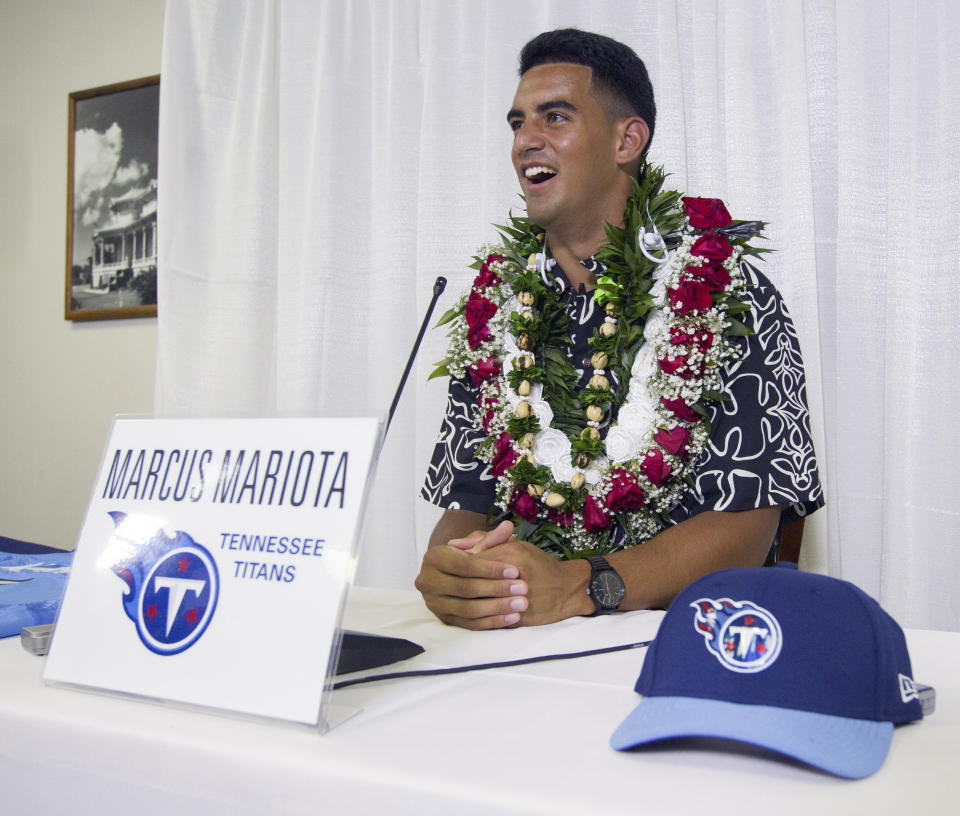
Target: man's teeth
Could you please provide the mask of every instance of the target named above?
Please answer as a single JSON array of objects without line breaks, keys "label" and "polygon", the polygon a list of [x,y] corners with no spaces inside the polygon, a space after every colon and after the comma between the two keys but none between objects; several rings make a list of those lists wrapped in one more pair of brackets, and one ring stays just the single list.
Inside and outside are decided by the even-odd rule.
[{"label": "man's teeth", "polygon": [[524,171],[525,177],[530,180],[536,182],[543,181],[557,174],[554,169],[544,166],[533,166],[528,168]]}]

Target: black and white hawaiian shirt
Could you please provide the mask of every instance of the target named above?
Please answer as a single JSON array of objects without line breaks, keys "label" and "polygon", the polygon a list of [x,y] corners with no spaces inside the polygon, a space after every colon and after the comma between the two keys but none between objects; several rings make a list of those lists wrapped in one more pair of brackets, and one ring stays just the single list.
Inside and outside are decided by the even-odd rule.
[{"label": "black and white hawaiian shirt", "polygon": [[[745,352],[740,360],[726,364],[724,382],[725,400],[710,406],[711,434],[694,468],[694,483],[669,514],[674,524],[708,510],[739,511],[769,506],[782,507],[780,528],[824,505],[810,426],[803,363],[794,326],[776,286],[750,264],[742,262],[747,288],[743,298],[751,310],[741,318],[755,333],[739,340]],[[469,377],[450,380],[446,412],[421,493],[422,497],[442,507],[464,509],[486,514],[494,504],[496,480],[487,464],[474,458],[473,449],[485,437],[473,422],[478,392]],[[589,339],[606,315],[583,285],[575,289],[558,266],[552,270],[571,321],[570,359],[581,372],[581,388],[592,373]]]}]

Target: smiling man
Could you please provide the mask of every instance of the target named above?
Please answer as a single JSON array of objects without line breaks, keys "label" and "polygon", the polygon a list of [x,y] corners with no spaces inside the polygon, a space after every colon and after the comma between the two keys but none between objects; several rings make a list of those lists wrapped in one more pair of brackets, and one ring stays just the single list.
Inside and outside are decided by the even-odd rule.
[{"label": "smiling man", "polygon": [[663,189],[664,172],[645,161],[657,114],[646,67],[630,48],[607,37],[567,28],[542,34],[527,44],[520,55],[520,80],[507,120],[513,132],[512,159],[527,206],[527,218],[512,218],[502,246],[477,256],[474,285],[449,314],[451,346],[441,371],[451,376],[447,411],[422,495],[447,509],[433,532],[416,584],[430,609],[445,623],[476,629],[547,623],[575,615],[664,606],[689,582],[720,568],[761,564],[774,553],[779,529],[823,505],[806,408],[803,370],[793,326],[775,287],[747,262],[762,223],[733,221],[722,202]]},{"label": "smiling man", "polygon": [[548,63],[530,67],[523,75],[507,120],[514,133],[512,158],[526,202],[529,217],[546,231],[550,253],[563,269],[570,269],[570,282],[592,284],[591,274],[579,264],[581,259],[591,257],[604,240],[604,223],[620,224],[626,201],[643,152],[649,138],[649,128],[642,118],[621,109],[606,94],[593,92],[592,68],[573,63]]}]

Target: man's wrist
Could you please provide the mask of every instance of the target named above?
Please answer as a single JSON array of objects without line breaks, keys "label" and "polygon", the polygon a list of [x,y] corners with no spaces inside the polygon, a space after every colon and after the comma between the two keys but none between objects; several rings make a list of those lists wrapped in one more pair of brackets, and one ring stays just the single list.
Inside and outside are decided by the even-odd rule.
[{"label": "man's wrist", "polygon": [[588,593],[591,570],[590,565],[583,557],[566,562],[568,570],[572,577],[571,582],[571,588],[567,598],[568,613],[565,617],[583,616],[594,614],[595,606]]}]

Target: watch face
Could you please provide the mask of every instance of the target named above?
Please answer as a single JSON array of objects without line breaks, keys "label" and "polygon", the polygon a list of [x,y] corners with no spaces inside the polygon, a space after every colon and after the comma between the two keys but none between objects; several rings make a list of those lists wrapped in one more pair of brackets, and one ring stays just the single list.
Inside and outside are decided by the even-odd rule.
[{"label": "watch face", "polygon": [[595,575],[591,584],[591,588],[594,599],[602,608],[616,608],[622,600],[625,594],[625,587],[618,574],[612,570],[604,570]]}]

